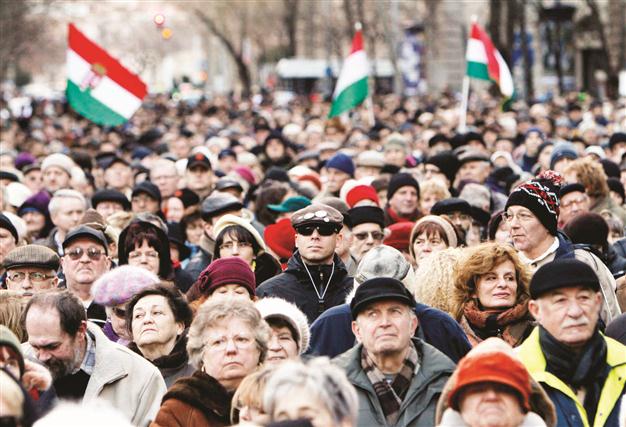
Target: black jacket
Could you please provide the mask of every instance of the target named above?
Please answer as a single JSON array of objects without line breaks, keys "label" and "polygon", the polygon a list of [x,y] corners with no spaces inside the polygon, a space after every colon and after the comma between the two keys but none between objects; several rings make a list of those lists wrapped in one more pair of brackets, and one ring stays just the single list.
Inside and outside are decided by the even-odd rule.
[{"label": "black jacket", "polygon": [[[317,317],[327,309],[344,303],[353,286],[353,278],[348,275],[345,266],[338,256],[334,254],[334,272],[330,281],[329,288],[322,301],[320,301],[302,261],[300,254],[296,251],[288,261],[287,269],[282,273],[262,283],[256,290],[257,296],[261,298],[270,296],[282,298],[293,303],[307,316],[309,323],[313,322]],[[330,277],[332,269],[332,265],[312,266],[307,265],[318,291],[322,293]]]}]

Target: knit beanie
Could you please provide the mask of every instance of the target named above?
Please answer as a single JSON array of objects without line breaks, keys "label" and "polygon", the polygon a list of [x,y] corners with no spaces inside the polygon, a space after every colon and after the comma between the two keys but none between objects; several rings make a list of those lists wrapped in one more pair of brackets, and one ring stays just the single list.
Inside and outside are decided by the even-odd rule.
[{"label": "knit beanie", "polygon": [[407,251],[409,248],[410,234],[413,227],[415,223],[407,221],[403,221],[390,225],[387,229],[391,233],[384,239],[383,244],[390,246],[400,251]]},{"label": "knit beanie", "polygon": [[21,345],[19,340],[15,334],[7,327],[4,325],[0,325],[0,347],[5,346],[11,347],[14,351],[18,357],[18,361],[20,372],[20,378],[25,372],[24,358]]},{"label": "knit beanie", "polygon": [[619,165],[609,159],[604,158],[606,159],[600,159],[599,162],[600,162],[607,177],[612,178],[610,177],[619,179],[621,174],[620,168]]},{"label": "knit beanie", "polygon": [[448,405],[455,410],[459,410],[459,397],[464,388],[473,384],[486,383],[502,384],[511,388],[517,392],[522,406],[526,411],[530,410],[531,381],[529,373],[523,364],[517,359],[511,356],[504,351],[495,350],[493,351],[471,352],[459,362],[448,398]]},{"label": "knit beanie", "polygon": [[9,218],[8,216],[3,213],[0,213],[0,228],[4,228],[10,232],[14,239],[16,244],[18,243],[19,239],[19,235],[17,229],[13,223]]},{"label": "knit beanie", "polygon": [[536,299],[547,292],[561,288],[574,286],[587,287],[597,292],[600,288],[598,277],[592,268],[584,262],[571,258],[559,258],[542,266],[534,273],[529,286],[530,295],[532,299]]},{"label": "knit beanie", "polygon": [[296,334],[294,338],[298,346],[298,355],[302,354],[308,349],[310,340],[310,331],[306,315],[295,305],[281,298],[275,297],[266,297],[255,302],[255,306],[265,320],[276,318],[280,318],[288,323]]},{"label": "knit beanie", "polygon": [[352,177],[354,176],[355,167],[353,162],[350,157],[343,153],[337,153],[327,161],[325,165],[326,169],[334,168],[339,170],[347,174]]},{"label": "knit beanie", "polygon": [[622,204],[626,199],[626,193],[623,185],[619,179],[611,177],[612,178],[608,178],[607,183],[610,191],[612,191],[618,194],[619,194],[622,199]]},{"label": "knit beanie", "polygon": [[410,186],[415,188],[419,199],[420,194],[420,190],[419,185],[417,181],[411,174],[407,173],[398,173],[393,175],[390,181],[388,186],[387,197],[388,200],[392,198],[395,192],[402,187],[406,186]]},{"label": "knit beanie", "polygon": [[441,152],[430,157],[424,162],[427,164],[431,164],[437,167],[446,177],[450,182],[453,182],[460,165],[459,164],[459,159],[453,153],[449,151],[444,151],[446,152]]},{"label": "knit beanie", "polygon": [[574,145],[568,142],[563,142],[555,145],[550,159],[550,168],[553,169],[556,163],[560,160],[564,158],[568,158],[573,160],[578,158],[578,154]]},{"label": "knit beanie", "polygon": [[377,206],[381,204],[375,189],[370,185],[357,185],[349,190],[346,195],[346,201],[349,207],[353,208],[356,204],[363,200],[369,200],[374,202]]},{"label": "knit beanie", "polygon": [[412,248],[414,240],[418,237],[417,234],[417,230],[419,226],[425,223],[433,223],[437,225],[443,229],[448,243],[448,247],[453,248],[457,247],[458,241],[456,233],[452,224],[448,221],[442,217],[437,215],[428,215],[421,218],[415,224],[411,231],[409,243],[409,250],[414,257],[413,249]]},{"label": "knit beanie", "polygon": [[554,173],[553,180],[546,178],[540,178],[531,180],[524,183],[512,191],[506,203],[505,211],[511,206],[522,206],[530,210],[538,219],[551,235],[556,236],[557,232],[557,223],[559,212],[559,195],[560,181],[562,178]]},{"label": "knit beanie", "polygon": [[91,293],[95,303],[108,307],[124,304],[129,301],[135,295],[144,289],[157,284],[160,280],[155,274],[143,268],[129,265],[123,265],[109,271],[96,280],[91,289]]},{"label": "knit beanie", "polygon": [[247,289],[251,297],[255,296],[256,281],[254,273],[246,262],[242,259],[238,257],[228,257],[215,260],[202,272],[198,278],[200,291],[205,295],[211,295],[218,287],[231,284],[241,285]]},{"label": "knit beanie", "polygon": [[281,259],[287,259],[291,257],[295,248],[295,238],[296,233],[289,218],[283,218],[275,223],[267,226],[264,231],[264,236],[267,246]]},{"label": "knit beanie", "polygon": [[585,212],[577,215],[567,223],[563,230],[572,241],[575,244],[579,243],[593,245],[599,245],[605,250],[608,244],[607,240],[609,232],[609,228],[604,218],[599,214],[591,212]]}]

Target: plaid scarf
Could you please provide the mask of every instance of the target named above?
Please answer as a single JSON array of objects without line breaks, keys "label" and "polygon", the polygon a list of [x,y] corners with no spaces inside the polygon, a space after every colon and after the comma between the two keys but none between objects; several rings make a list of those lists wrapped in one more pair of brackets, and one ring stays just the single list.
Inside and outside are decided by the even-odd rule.
[{"label": "plaid scarf", "polygon": [[419,358],[418,353],[412,341],[411,340],[409,350],[401,368],[391,383],[388,382],[385,376],[377,367],[365,348],[362,348],[361,357],[361,365],[373,386],[375,392],[380,403],[388,425],[394,425],[399,417],[399,412],[401,404],[408,390],[413,376],[419,365]]}]

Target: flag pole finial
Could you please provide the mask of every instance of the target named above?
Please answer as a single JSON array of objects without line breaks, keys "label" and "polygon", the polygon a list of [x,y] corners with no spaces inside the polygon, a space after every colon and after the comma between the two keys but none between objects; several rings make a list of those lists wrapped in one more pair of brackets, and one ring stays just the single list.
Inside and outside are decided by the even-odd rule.
[{"label": "flag pole finial", "polygon": [[355,30],[357,31],[361,31],[362,29],[362,24],[360,22],[356,22],[355,25]]}]

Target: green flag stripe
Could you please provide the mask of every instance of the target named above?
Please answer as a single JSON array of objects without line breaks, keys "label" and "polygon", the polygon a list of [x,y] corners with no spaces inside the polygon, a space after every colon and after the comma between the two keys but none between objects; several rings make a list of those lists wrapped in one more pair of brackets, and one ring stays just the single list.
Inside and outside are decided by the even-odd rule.
[{"label": "green flag stripe", "polygon": [[466,73],[469,77],[479,79],[486,80],[490,80],[488,72],[487,64],[478,62],[474,62],[468,61],[467,64],[467,71]]},{"label": "green flag stripe", "polygon": [[362,103],[366,99],[368,92],[368,80],[366,76],[351,85],[341,92],[333,102],[331,108],[329,115],[329,119],[341,114],[346,111]]},{"label": "green flag stripe", "polygon": [[124,123],[128,120],[92,97],[87,91],[82,91],[73,81],[67,80],[66,98],[74,110],[86,118],[94,122],[102,125],[113,126],[119,125]]}]

